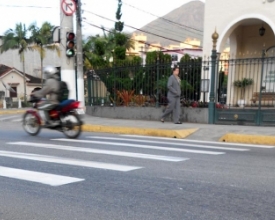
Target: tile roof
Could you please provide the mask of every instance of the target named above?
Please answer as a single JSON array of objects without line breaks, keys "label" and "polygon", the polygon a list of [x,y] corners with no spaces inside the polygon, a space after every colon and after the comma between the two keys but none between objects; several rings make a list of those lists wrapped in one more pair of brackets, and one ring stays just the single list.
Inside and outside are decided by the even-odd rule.
[{"label": "tile roof", "polygon": [[[14,70],[23,75],[25,74],[23,72],[18,70],[18,69],[11,67],[1,64],[0,65],[0,77],[1,77],[13,70]],[[41,83],[41,79],[30,75],[25,73],[26,79],[27,77],[27,82],[30,83]]]},{"label": "tile roof", "polygon": [[11,70],[12,70],[12,68],[2,64],[0,64],[0,77],[4,75]]}]

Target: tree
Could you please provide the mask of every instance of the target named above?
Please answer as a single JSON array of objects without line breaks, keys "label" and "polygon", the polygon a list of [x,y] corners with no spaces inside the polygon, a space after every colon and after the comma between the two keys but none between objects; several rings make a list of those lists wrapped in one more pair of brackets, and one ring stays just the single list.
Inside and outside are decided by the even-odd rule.
[{"label": "tree", "polygon": [[[116,30],[113,30],[106,32],[103,27],[103,36],[98,35],[89,37],[84,41],[83,46],[83,52],[85,59],[84,63],[87,69],[93,69],[98,68],[105,67],[109,64],[111,66],[110,59],[113,58],[113,63],[119,65],[124,62],[128,62],[125,56],[125,51],[117,56],[115,50],[118,45],[119,44],[127,49],[134,48],[134,41],[130,38],[128,34],[122,33],[117,33]],[[116,38],[117,34],[120,36]]]},{"label": "tree", "polygon": [[17,49],[20,56],[20,62],[21,60],[23,66],[24,82],[24,101],[26,104],[26,85],[25,66],[25,54],[26,50],[30,49],[29,46],[30,42],[27,38],[27,30],[25,26],[25,24],[19,23],[15,25],[15,29],[10,29],[5,32],[3,38],[3,42],[1,46],[1,53],[8,51],[8,50]]},{"label": "tree", "polygon": [[114,50],[116,46],[115,40],[115,36],[116,32],[115,29],[111,30],[106,33],[105,29],[103,27],[103,36],[105,40],[106,43],[105,48],[105,52],[106,60],[110,61],[110,58],[113,58],[114,54],[113,55],[114,51]]},{"label": "tree", "polygon": [[182,80],[182,84],[185,83],[182,86],[182,93],[187,100],[194,100],[196,101],[200,99],[200,94],[201,76],[201,72],[202,60],[200,57],[196,58],[192,58],[190,55],[186,54],[181,58],[179,65],[180,63],[180,76]]},{"label": "tree", "polygon": [[105,56],[106,44],[105,39],[99,35],[95,35],[97,36],[92,36],[87,38],[83,43],[84,66],[84,68],[87,70],[95,69],[101,67],[106,67],[108,61]]},{"label": "tree", "polygon": [[143,88],[144,94],[153,95],[156,97],[158,96],[158,100],[162,100],[163,99],[161,98],[166,96],[167,90],[166,86],[168,78],[171,74],[171,56],[160,51],[151,51],[153,52],[148,52],[146,55],[146,69],[144,79],[144,84]]},{"label": "tree", "polygon": [[115,29],[116,33],[115,34],[115,38],[116,46],[114,50],[114,55],[116,59],[123,60],[126,58],[126,48],[127,36],[124,35],[126,34],[121,34],[122,31],[124,27],[124,22],[121,22],[120,20],[122,15],[121,10],[122,3],[121,0],[118,0],[118,6],[117,10],[116,15],[117,22],[115,22]]},{"label": "tree", "polygon": [[122,3],[121,0],[118,0],[118,6],[116,14],[116,19],[119,21],[115,22],[115,30],[119,32],[123,32],[122,31],[124,27],[124,22],[121,22],[120,20],[122,15],[121,10]]},{"label": "tree", "polygon": [[34,44],[29,47],[29,48],[33,50],[35,50],[39,52],[41,64],[41,83],[43,86],[43,61],[46,55],[46,50],[56,50],[56,51],[59,57],[60,55],[60,51],[59,46],[53,43],[52,42],[52,33],[54,26],[53,26],[48,22],[44,22],[40,28],[36,27],[36,23],[31,24],[28,29],[31,33],[30,41]]},{"label": "tree", "polygon": [[218,96],[217,99],[218,97],[218,102],[221,102],[222,95],[224,84],[225,76],[225,72],[221,70],[220,69],[218,76],[218,84],[217,88],[218,86],[217,91]]}]

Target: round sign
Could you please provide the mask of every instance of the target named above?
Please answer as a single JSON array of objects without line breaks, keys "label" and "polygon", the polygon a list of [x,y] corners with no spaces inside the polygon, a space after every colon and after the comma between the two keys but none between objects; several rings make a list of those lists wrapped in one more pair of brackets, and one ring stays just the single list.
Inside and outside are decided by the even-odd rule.
[{"label": "round sign", "polygon": [[76,11],[76,4],[74,0],[62,0],[61,6],[62,10],[65,15],[70,16]]}]

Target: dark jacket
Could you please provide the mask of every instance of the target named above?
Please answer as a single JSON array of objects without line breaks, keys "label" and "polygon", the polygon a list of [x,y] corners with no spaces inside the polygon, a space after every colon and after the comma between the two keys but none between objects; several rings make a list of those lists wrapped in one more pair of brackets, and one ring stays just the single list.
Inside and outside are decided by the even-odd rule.
[{"label": "dark jacket", "polygon": [[181,96],[181,92],[180,83],[174,75],[172,74],[169,78],[167,85],[168,91],[167,97],[174,97],[176,98]]}]

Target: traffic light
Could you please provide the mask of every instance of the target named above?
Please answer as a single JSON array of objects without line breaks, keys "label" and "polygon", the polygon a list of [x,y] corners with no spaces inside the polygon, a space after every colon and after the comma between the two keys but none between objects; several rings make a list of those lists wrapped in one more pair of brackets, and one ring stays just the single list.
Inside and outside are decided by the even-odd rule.
[{"label": "traffic light", "polygon": [[69,57],[74,57],[75,55],[75,34],[72,32],[68,32],[66,36],[67,41],[66,42],[66,56]]}]

